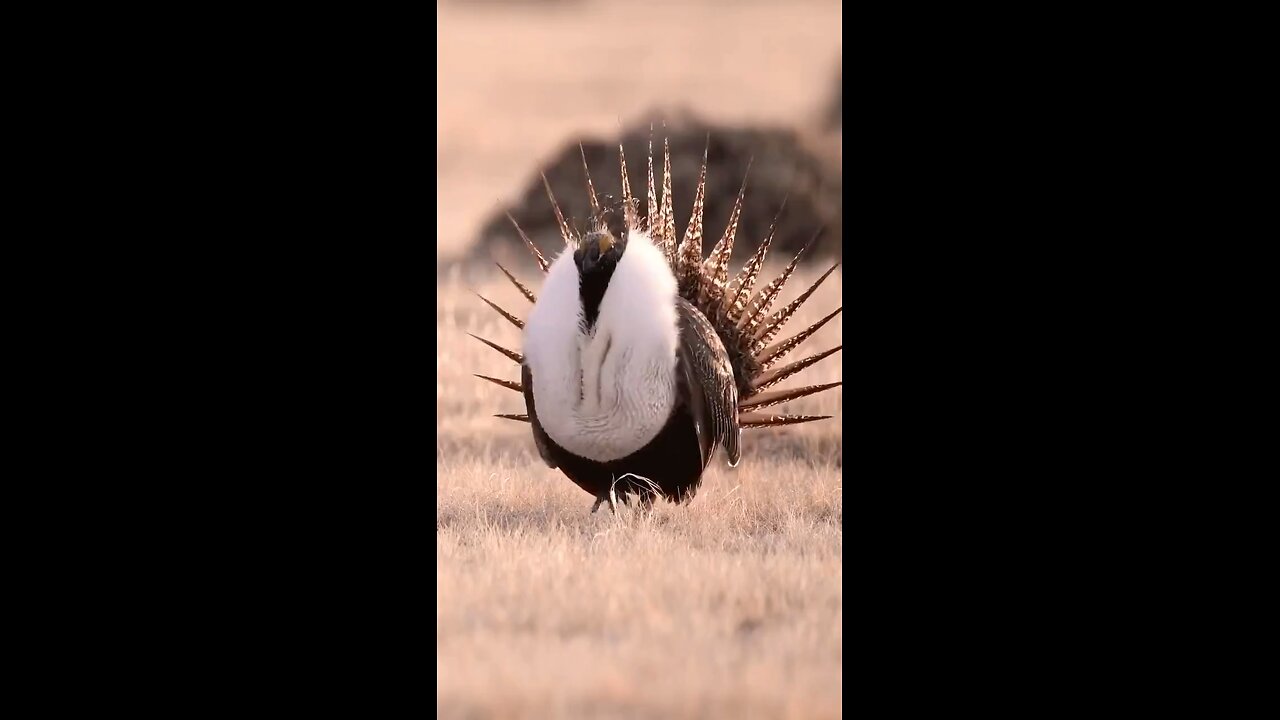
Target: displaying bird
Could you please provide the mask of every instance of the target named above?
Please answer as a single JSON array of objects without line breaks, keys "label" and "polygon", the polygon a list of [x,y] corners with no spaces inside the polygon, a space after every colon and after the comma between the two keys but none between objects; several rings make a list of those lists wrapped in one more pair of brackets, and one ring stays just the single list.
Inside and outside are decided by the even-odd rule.
[{"label": "displaying bird", "polygon": [[546,276],[538,297],[499,263],[498,267],[534,306],[525,322],[486,298],[480,298],[524,332],[522,354],[473,335],[521,366],[520,382],[476,376],[523,394],[527,413],[496,416],[529,423],[539,456],[596,499],[591,512],[634,494],[645,508],[659,496],[676,503],[692,500],[718,446],[730,466],[741,460],[741,430],[810,422],[831,417],[761,413],[765,408],[837,387],[841,382],[765,391],[840,350],[842,345],[778,367],[793,349],[842,311],[840,307],[793,337],[774,342],[777,333],[840,263],[836,263],[792,303],[769,313],[804,251],[796,255],[777,278],[756,289],[773,230],[731,280],[728,269],[746,186],[745,178],[724,232],[705,258],[703,254],[703,211],[706,177],[705,152],[690,223],[682,239],[677,239],[674,224],[669,143],[664,146],[663,192],[660,203],[655,192],[653,146],[650,140],[647,214],[642,220],[631,191],[623,148],[619,146],[625,231],[618,237],[609,231],[584,160],[592,230],[579,236],[570,229],[548,184],[547,190],[566,248],[550,262],[512,219],[512,224]]}]

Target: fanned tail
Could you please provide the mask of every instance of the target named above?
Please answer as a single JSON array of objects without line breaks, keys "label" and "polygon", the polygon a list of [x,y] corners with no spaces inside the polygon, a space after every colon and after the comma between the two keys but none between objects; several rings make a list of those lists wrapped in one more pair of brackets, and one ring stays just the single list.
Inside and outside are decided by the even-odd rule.
[{"label": "fanned tail", "polygon": [[769,367],[788,353],[842,311],[841,307],[796,335],[765,348],[759,352],[756,358],[761,365],[762,370]]},{"label": "fanned tail", "polygon": [[503,273],[517,288],[526,298],[530,303],[536,303],[536,296],[525,286],[509,271],[499,263],[494,262]]},{"label": "fanned tail", "polygon": [[651,124],[648,152],[647,220],[646,226],[650,235],[656,240],[660,240],[660,220],[659,199],[655,190],[653,145]]},{"label": "fanned tail", "polygon": [[660,224],[661,240],[669,263],[673,271],[677,271],[677,261],[678,263],[673,204],[672,179],[669,140],[664,138],[664,156],[663,195],[660,208]]},{"label": "fanned tail", "polygon": [[524,358],[521,354],[498,345],[488,340],[470,333],[467,334],[501,353],[507,357],[518,365],[523,364]]},{"label": "fanned tail", "polygon": [[478,297],[519,329],[524,329],[524,322],[507,311],[478,293],[475,293]]},{"label": "fanned tail", "polygon": [[809,386],[799,388],[761,393],[739,403],[739,412],[745,412],[752,411],[786,402],[811,395],[842,385],[842,381],[832,383]]},{"label": "fanned tail", "polygon": [[590,173],[582,144],[579,143],[580,154],[582,159],[583,167],[587,188],[589,201],[592,213],[591,220],[594,228],[598,231],[604,229],[604,219],[600,211],[600,207],[594,187],[590,175]]},{"label": "fanned tail", "polygon": [[518,392],[522,392],[523,388],[521,384],[513,381],[504,380],[480,374],[474,374],[474,376],[498,385]]},{"label": "fanned tail", "polygon": [[573,246],[575,243],[575,237],[570,228],[556,200],[550,184],[545,174],[541,174],[547,194],[553,208],[561,234],[566,246]]},{"label": "fanned tail", "polygon": [[624,147],[619,142],[619,156],[624,206],[624,216],[625,226],[628,233],[635,232],[640,229],[635,198],[633,198],[626,163]]},{"label": "fanned tail", "polygon": [[842,344],[830,349],[757,376],[753,382],[752,391],[758,392],[782,381],[800,372],[836,352],[842,350]]},{"label": "fanned tail", "polygon": [[678,251],[679,266],[675,270],[677,280],[681,295],[687,298],[692,294],[698,294],[703,284],[704,277],[702,265],[703,259],[703,221],[709,140],[709,135],[707,149],[705,150],[689,224]]},{"label": "fanned tail", "polygon": [[518,223],[510,213],[506,215],[515,228],[519,236],[534,257],[540,268],[544,273],[548,271],[549,267],[549,263],[541,252],[524,231],[520,227]]},{"label": "fanned tail", "polygon": [[[727,292],[728,265],[733,250],[752,160],[749,160],[739,193],[735,199],[727,225],[720,239],[712,249],[703,265],[702,272],[703,281],[700,288],[700,298],[712,305],[720,305],[718,313],[724,313],[723,298]],[[704,156],[704,178],[705,182],[705,154]]]},{"label": "fanned tail", "polygon": [[836,263],[821,276],[798,298],[764,322],[756,332],[752,348],[754,353],[759,353],[773,338],[777,333],[830,274],[837,268],[840,263]]},{"label": "fanned tail", "polygon": [[762,289],[750,303],[750,312],[744,314],[743,318],[738,323],[739,329],[749,335],[754,335],[759,325],[796,268],[800,259],[816,240],[819,235],[816,235],[797,253],[781,274]]},{"label": "fanned tail", "polygon": [[783,199],[764,239],[736,277],[729,284],[726,289],[726,299],[720,311],[729,322],[736,323],[741,319],[746,310],[751,294],[764,262],[768,250],[775,236],[778,224],[784,211],[789,197],[788,193]]},{"label": "fanned tail", "polygon": [[739,425],[744,429],[763,428],[804,423],[827,419],[832,416],[826,415],[813,416],[805,415],[762,415],[751,413],[739,415]]}]

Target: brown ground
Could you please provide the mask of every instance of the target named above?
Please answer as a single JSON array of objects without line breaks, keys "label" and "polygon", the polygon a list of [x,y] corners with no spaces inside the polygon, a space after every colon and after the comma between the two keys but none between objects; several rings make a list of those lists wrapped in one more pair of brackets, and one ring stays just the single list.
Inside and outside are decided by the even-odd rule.
[{"label": "brown ground", "polygon": [[[469,331],[518,349],[519,333],[467,291],[471,287],[524,317],[530,306],[501,276],[468,277],[445,272],[437,288],[437,709],[442,717],[828,718],[840,716],[842,701],[842,388],[779,407],[775,411],[831,414],[834,419],[779,431],[748,431],[742,465],[730,470],[718,457],[697,498],[689,506],[660,505],[651,517],[588,515],[591,498],[538,460],[527,426],[490,417],[495,412],[523,412],[520,396],[472,377],[472,372],[517,379],[516,365],[465,335]],[[656,12],[607,3],[439,5],[438,261],[459,255],[495,202],[518,190],[530,169],[575,130],[616,131],[619,119],[670,100],[724,121],[808,122],[821,115],[838,58],[840,7],[835,3],[700,3]],[[795,332],[840,304],[842,277],[837,270],[784,333]],[[784,384],[789,387],[841,379],[839,354]],[[796,358],[842,343],[842,315],[799,348]],[[790,302],[817,273],[805,269],[780,298]],[[537,292],[538,276],[521,276]]]}]

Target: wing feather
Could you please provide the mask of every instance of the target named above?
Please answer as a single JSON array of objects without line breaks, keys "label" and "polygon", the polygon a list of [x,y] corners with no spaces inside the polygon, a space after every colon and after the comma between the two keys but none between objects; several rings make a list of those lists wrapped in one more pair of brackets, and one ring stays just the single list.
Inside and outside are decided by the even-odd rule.
[{"label": "wing feather", "polygon": [[740,457],[740,430],[737,417],[737,388],[728,355],[713,326],[696,308],[683,298],[677,298],[680,327],[680,362],[691,398],[690,406],[698,423],[704,466],[708,461],[716,443],[724,447],[730,466],[736,466]]},{"label": "wing feather", "polygon": [[540,456],[549,467],[555,469],[558,465],[551,451],[551,441],[541,426],[536,413],[532,387],[531,371],[527,365],[522,365],[522,387],[528,415],[537,449]]}]

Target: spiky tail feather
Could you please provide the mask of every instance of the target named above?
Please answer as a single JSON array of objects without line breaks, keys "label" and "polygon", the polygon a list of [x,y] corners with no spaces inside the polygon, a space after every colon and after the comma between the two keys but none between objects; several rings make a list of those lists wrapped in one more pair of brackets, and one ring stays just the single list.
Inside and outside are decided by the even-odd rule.
[{"label": "spiky tail feather", "polygon": [[[618,149],[624,196],[625,226],[629,232],[642,224],[664,253],[678,284],[679,294],[707,317],[727,350],[739,393],[739,421],[742,428],[774,427],[826,419],[831,416],[773,415],[756,412],[761,409],[842,386],[842,382],[763,392],[767,388],[801,372],[841,349],[841,345],[774,370],[769,369],[843,310],[841,306],[795,336],[770,344],[774,337],[840,263],[833,265],[795,300],[771,316],[769,312],[802,257],[818,238],[818,234],[793,258],[780,275],[752,294],[774,235],[777,218],[766,237],[739,273],[730,278],[728,264],[733,248],[746,187],[745,179],[732,209],[728,226],[709,254],[704,257],[703,226],[707,158],[705,153],[690,222],[682,240],[677,239],[674,224],[672,180],[669,142],[664,138],[662,196],[658,199],[655,186],[652,136],[649,143],[647,215],[641,218],[631,192],[621,145]],[[543,177],[565,244],[571,246],[577,241]],[[595,226],[601,227],[604,221],[583,155],[584,173]],[[545,257],[512,218],[515,229],[544,273],[550,265]],[[536,301],[534,294],[499,264],[501,270],[530,302]],[[517,353],[473,335],[518,364],[524,359]],[[524,322],[484,297],[480,298],[519,328]],[[481,375],[476,376],[514,391],[523,389],[519,383]],[[496,417],[528,422],[524,414],[501,414]]]}]

